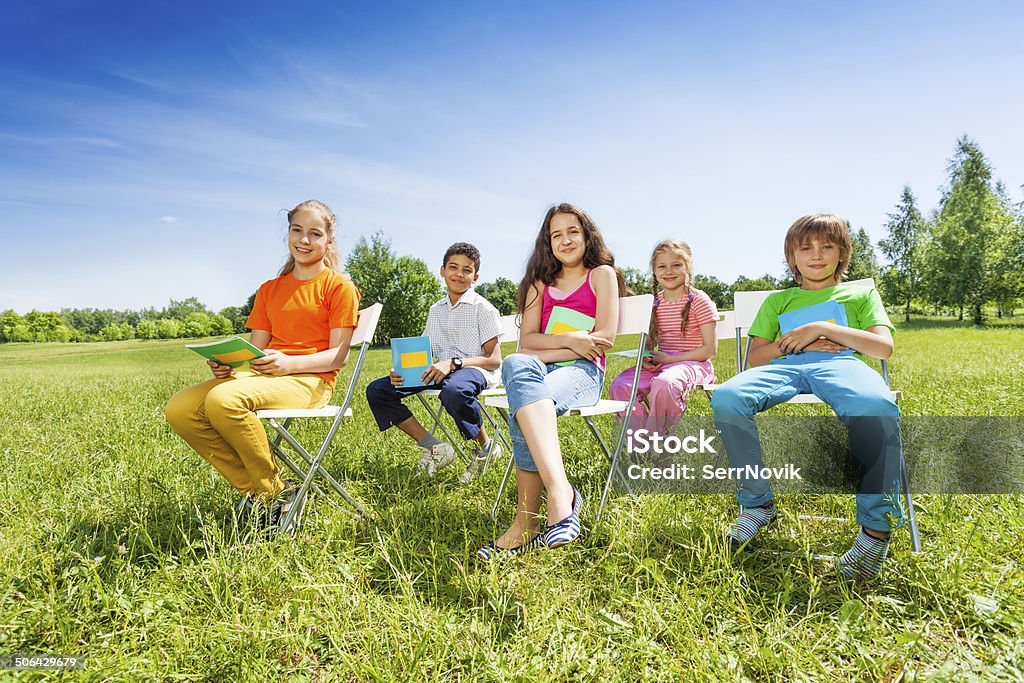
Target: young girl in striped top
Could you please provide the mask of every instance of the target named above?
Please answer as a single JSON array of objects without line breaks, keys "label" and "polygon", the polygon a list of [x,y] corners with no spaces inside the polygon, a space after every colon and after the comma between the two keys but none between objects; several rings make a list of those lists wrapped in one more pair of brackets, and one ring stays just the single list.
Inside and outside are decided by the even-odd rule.
[{"label": "young girl in striped top", "polygon": [[[711,360],[716,354],[718,313],[715,304],[706,293],[693,287],[692,253],[687,243],[677,240],[664,240],[653,249],[651,263],[656,295],[647,344],[654,356],[643,358],[634,411],[634,428],[664,434],[673,433],[680,417],[685,411],[690,390],[695,384],[715,382],[715,375]],[[618,375],[609,387],[609,395],[614,400],[628,401],[635,370],[629,369]]]}]

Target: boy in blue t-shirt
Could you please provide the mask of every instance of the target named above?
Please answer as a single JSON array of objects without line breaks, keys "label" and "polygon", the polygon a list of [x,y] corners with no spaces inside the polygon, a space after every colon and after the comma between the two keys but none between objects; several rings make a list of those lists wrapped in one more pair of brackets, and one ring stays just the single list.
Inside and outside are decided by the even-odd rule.
[{"label": "boy in blue t-shirt", "polygon": [[[829,213],[804,216],[791,225],[785,240],[785,257],[799,286],[768,295],[748,332],[751,340],[747,369],[719,387],[711,400],[715,418],[731,467],[764,466],[754,415],[801,393],[812,393],[827,403],[848,427],[851,451],[862,471],[857,497],[857,520],[862,528],[853,546],[837,561],[844,576],[866,581],[878,574],[887,555],[890,530],[903,524],[903,512],[899,503],[901,444],[898,409],[883,378],[863,361],[864,356],[887,359],[893,351],[892,326],[875,288],[841,282],[848,268],[852,246],[846,219]],[[734,549],[743,549],[760,529],[778,518],[769,481],[749,478],[740,480],[737,496],[742,511],[727,535]]]}]

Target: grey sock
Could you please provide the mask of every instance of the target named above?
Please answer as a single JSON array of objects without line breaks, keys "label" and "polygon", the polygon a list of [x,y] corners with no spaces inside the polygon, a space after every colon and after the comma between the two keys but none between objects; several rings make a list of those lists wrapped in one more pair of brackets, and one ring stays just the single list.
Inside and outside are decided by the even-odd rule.
[{"label": "grey sock", "polygon": [[480,445],[479,449],[481,454],[481,455],[485,455],[489,452],[492,447],[493,440],[489,437],[484,444]]},{"label": "grey sock", "polygon": [[438,444],[443,443],[441,441],[431,434],[428,433],[426,436],[416,442],[419,447],[424,449],[429,450],[434,446]]}]

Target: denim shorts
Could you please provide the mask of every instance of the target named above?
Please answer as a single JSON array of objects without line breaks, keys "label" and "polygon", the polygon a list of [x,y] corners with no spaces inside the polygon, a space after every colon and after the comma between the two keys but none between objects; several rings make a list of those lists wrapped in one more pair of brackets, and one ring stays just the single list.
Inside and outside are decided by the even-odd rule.
[{"label": "denim shorts", "polygon": [[557,416],[564,414],[570,409],[594,405],[599,401],[603,385],[604,373],[596,364],[587,360],[577,360],[570,365],[545,364],[532,356],[521,354],[513,354],[502,361],[502,376],[509,403],[509,430],[512,443],[514,460],[518,469],[536,472],[537,468],[515,417],[518,408],[547,398],[554,402]]}]

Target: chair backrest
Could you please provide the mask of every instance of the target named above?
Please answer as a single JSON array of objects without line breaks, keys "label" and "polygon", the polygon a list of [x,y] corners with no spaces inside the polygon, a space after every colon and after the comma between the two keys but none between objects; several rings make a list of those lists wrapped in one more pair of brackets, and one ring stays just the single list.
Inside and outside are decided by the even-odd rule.
[{"label": "chair backrest", "polygon": [[377,303],[359,311],[357,326],[351,339],[350,346],[356,346],[364,343],[368,343],[372,342],[383,308],[383,304]]},{"label": "chair backrest", "polygon": [[619,297],[619,310],[617,334],[644,334],[648,332],[653,309],[654,296],[650,294],[645,294],[627,297]]},{"label": "chair backrest", "polygon": [[380,319],[384,304],[378,302],[359,311],[357,325],[350,342],[350,347],[360,346],[359,352],[353,364],[352,370],[345,396],[341,405],[341,409],[335,421],[337,424],[344,417],[344,413],[350,406],[365,359]]},{"label": "chair backrest", "polygon": [[728,310],[726,311],[719,311],[720,318],[717,323],[716,328],[717,337],[719,342],[723,339],[730,338],[735,334],[735,311]]},{"label": "chair backrest", "polygon": [[517,315],[512,314],[499,317],[502,333],[501,331],[500,343],[506,343],[514,341],[518,341],[520,328],[517,323]]}]

